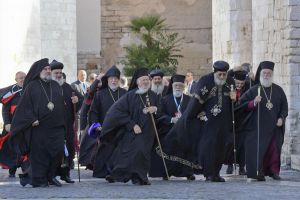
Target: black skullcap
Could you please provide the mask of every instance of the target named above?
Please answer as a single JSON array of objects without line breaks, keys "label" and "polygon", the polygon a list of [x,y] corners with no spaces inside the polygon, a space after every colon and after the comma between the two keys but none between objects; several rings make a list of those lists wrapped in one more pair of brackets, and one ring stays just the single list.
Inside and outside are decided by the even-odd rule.
[{"label": "black skullcap", "polygon": [[229,64],[227,62],[223,61],[219,60],[221,61],[217,61],[213,64],[214,72],[220,71],[227,72],[229,68]]},{"label": "black skullcap", "polygon": [[248,73],[246,72],[248,71],[243,71],[245,70],[241,71],[235,71],[234,74],[233,78],[237,80],[244,81],[245,81]]},{"label": "black skullcap", "polygon": [[59,69],[63,69],[64,67],[63,63],[59,62],[55,60],[53,60],[50,64],[51,70]]},{"label": "black skullcap", "polygon": [[163,77],[164,75],[164,73],[159,69],[155,69],[151,71],[150,74],[151,78],[156,77],[154,76],[158,76]]},{"label": "black skullcap", "polygon": [[173,91],[173,83],[178,82],[184,83],[185,81],[185,77],[184,75],[176,74],[172,76],[169,84],[168,89],[166,94],[171,94]]}]

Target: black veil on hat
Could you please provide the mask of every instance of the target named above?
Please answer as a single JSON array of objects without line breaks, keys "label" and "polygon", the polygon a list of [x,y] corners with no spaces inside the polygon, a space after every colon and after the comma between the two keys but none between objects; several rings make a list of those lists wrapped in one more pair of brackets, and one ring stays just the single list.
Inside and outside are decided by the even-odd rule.
[{"label": "black veil on hat", "polygon": [[138,87],[137,84],[137,79],[143,76],[149,76],[149,73],[147,68],[140,68],[136,70],[133,75],[132,78],[128,91],[132,90]]},{"label": "black veil on hat", "polygon": [[63,63],[59,62],[54,59],[50,64],[51,70],[59,69],[63,69],[64,67]]},{"label": "black veil on hat", "polygon": [[44,58],[42,59],[37,61],[33,63],[31,67],[28,72],[24,81],[23,87],[24,91],[26,87],[31,81],[38,79],[41,72],[45,67],[49,66],[49,60],[48,58]]},{"label": "black veil on hat", "polygon": [[120,75],[121,73],[119,69],[114,65],[112,67],[108,69],[104,76],[101,78],[101,82],[102,84],[100,88],[101,89],[107,88],[108,86],[108,78],[111,77],[118,77],[116,78],[120,79]]},{"label": "black veil on hat", "polygon": [[273,71],[274,71],[274,69],[275,63],[270,61],[264,61],[260,63],[257,69],[255,77],[255,84],[261,83],[260,82],[260,74],[263,68],[264,69],[269,69]]},{"label": "black veil on hat", "polygon": [[176,74],[172,76],[170,81],[166,95],[169,94],[173,93],[173,88],[172,84],[175,82],[180,82],[184,84],[185,80],[185,76],[184,75]]}]

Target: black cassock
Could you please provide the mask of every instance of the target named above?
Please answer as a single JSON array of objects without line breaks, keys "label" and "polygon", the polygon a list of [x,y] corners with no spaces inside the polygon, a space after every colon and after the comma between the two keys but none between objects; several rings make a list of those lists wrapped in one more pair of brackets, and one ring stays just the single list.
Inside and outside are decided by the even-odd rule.
[{"label": "black cassock", "polygon": [[[179,112],[183,114],[188,104],[190,97],[184,93],[181,101],[181,97],[174,99],[173,94],[168,94],[161,99],[160,107],[157,120],[158,128],[159,135],[163,151],[169,149],[169,141],[164,139],[166,135],[174,125],[174,123],[171,123],[171,118],[176,116]],[[158,145],[156,142],[152,151],[151,162],[151,166],[149,174],[150,177],[166,177],[165,171],[161,157],[156,153],[156,148]],[[175,162],[166,161],[169,176],[183,177],[187,177],[194,174],[192,168],[187,167]],[[176,152],[169,152],[170,154],[181,157],[187,157],[180,151]],[[175,102],[176,99],[176,104]],[[172,149],[175,150],[177,149]]]},{"label": "black cassock", "polygon": [[[242,134],[246,135],[245,142],[246,160],[247,176],[250,178],[255,178],[257,174],[257,170],[260,171],[263,167],[263,162],[265,154],[274,136],[276,139],[277,153],[279,157],[278,160],[280,160],[281,148],[283,144],[284,138],[285,126],[279,127],[276,126],[278,118],[285,120],[288,114],[288,106],[286,96],[284,92],[281,87],[275,84],[272,84],[272,92],[271,101],[274,107],[270,110],[266,107],[267,101],[270,97],[271,87],[265,88],[265,94],[262,88],[260,94],[262,97],[260,104],[260,124],[259,149],[258,170],[257,167],[257,155],[258,129],[257,125],[258,115],[258,111],[257,107],[252,107],[254,98],[258,95],[258,86],[260,85],[255,85],[244,94],[241,99],[241,105],[236,112],[243,115],[248,114],[243,123],[243,128],[241,132]],[[266,175],[272,175],[265,171]],[[278,167],[280,167],[280,162]]]},{"label": "black cassock", "polygon": [[[148,92],[151,106],[158,106],[158,97],[152,91],[148,91],[147,93],[142,95],[136,94],[136,89],[130,91],[126,94],[109,109],[105,118],[102,131],[100,137],[101,142],[96,156],[93,177],[103,178],[107,175],[110,175],[115,181],[126,182],[133,178],[138,178],[145,182],[148,182],[147,173],[149,172],[150,166],[151,152],[155,136],[154,128],[149,114],[144,114],[143,110],[146,103],[146,97]],[[135,134],[133,128],[135,124],[139,125],[142,130],[142,134]]]},{"label": "black cassock", "polygon": [[[114,91],[113,91],[107,87],[102,89],[97,92],[96,93],[91,106],[90,113],[90,119],[91,123],[98,122],[103,123],[105,117],[107,112],[112,105],[122,96],[127,92],[126,90],[122,88],[118,88],[118,90]],[[97,144],[97,140],[93,138],[92,139],[89,135],[85,134],[83,137],[80,148],[80,156],[79,161],[82,166],[86,166],[89,168],[91,168],[93,156],[95,149],[95,145]]]},{"label": "black cassock", "polygon": [[[32,185],[47,184],[49,179],[51,180],[55,175],[56,170],[62,156],[64,145],[65,124],[64,113],[64,102],[62,94],[62,90],[58,83],[54,81],[47,82],[37,79],[28,84],[20,100],[14,117],[12,123],[12,130],[11,137],[13,145],[18,154],[24,155],[29,153],[29,157],[31,166],[31,171]],[[50,111],[47,106],[49,100],[53,102],[54,106],[53,111]],[[39,125],[33,128],[31,124],[37,120],[39,121]]]},{"label": "black cassock", "polygon": [[[182,160],[178,160],[182,163],[195,169],[195,173],[203,173],[206,178],[210,176],[217,177],[218,175],[225,157],[225,147],[226,141],[229,136],[231,129],[231,110],[230,85],[234,84],[233,79],[228,77],[227,82],[222,86],[215,85],[213,72],[204,76],[197,82],[196,89],[190,100],[187,108],[183,115],[170,131],[166,137],[166,141],[170,141],[173,149],[179,148],[176,151],[183,151],[185,155],[190,155]],[[166,149],[166,154],[170,154],[175,150],[170,150]]]}]

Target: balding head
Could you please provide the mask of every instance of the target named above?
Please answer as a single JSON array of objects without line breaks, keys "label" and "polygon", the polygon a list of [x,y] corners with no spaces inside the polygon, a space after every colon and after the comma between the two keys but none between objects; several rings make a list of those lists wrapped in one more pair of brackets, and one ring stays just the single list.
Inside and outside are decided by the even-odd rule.
[{"label": "balding head", "polygon": [[87,74],[85,70],[79,70],[78,73],[78,77],[77,75],[78,80],[82,82],[86,82],[87,76]]},{"label": "balding head", "polygon": [[27,74],[21,71],[17,72],[15,75],[15,79],[16,83],[19,87],[23,87],[23,85],[26,75]]}]

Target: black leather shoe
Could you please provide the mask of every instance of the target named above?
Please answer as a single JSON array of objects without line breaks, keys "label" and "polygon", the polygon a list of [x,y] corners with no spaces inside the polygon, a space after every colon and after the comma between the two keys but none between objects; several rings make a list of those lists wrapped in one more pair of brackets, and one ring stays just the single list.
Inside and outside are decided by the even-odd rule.
[{"label": "black leather shoe", "polygon": [[148,180],[146,181],[141,181],[140,185],[151,185],[150,181]]},{"label": "black leather shoe", "polygon": [[233,172],[233,165],[231,164],[229,165],[228,166],[226,172],[226,174],[232,174]]},{"label": "black leather shoe", "polygon": [[52,178],[49,182],[50,185],[54,185],[58,187],[61,187],[62,185],[56,178]]},{"label": "black leather shoe", "polygon": [[189,175],[191,176],[187,176],[187,180],[193,181],[197,178],[193,175]]},{"label": "black leather shoe", "polygon": [[239,175],[246,175],[247,173],[245,169],[243,168],[245,167],[240,167],[239,170]]},{"label": "black leather shoe", "polygon": [[108,174],[105,178],[107,182],[108,181],[110,183],[114,183],[116,181],[109,175]]},{"label": "black leather shoe", "polygon": [[141,185],[141,182],[139,178],[135,177],[134,176],[131,180],[132,184],[137,185]]},{"label": "black leather shoe", "polygon": [[19,174],[20,182],[20,184],[24,187],[28,184],[30,184],[30,179],[28,175],[29,174]]},{"label": "black leather shoe", "polygon": [[257,181],[266,181],[265,176],[260,174],[256,177]]},{"label": "black leather shoe", "polygon": [[206,181],[209,182],[225,182],[225,179],[219,176],[215,177],[209,176],[210,177],[206,177]]},{"label": "black leather shoe", "polygon": [[272,177],[274,180],[281,180],[281,177],[277,174],[273,174]]},{"label": "black leather shoe", "polygon": [[68,176],[65,177],[61,177],[61,180],[65,181],[67,183],[71,183],[72,184],[76,182],[73,180]]},{"label": "black leather shoe", "polygon": [[39,187],[44,188],[50,186],[47,184],[43,184],[37,185],[33,184],[32,187],[35,188]]}]

